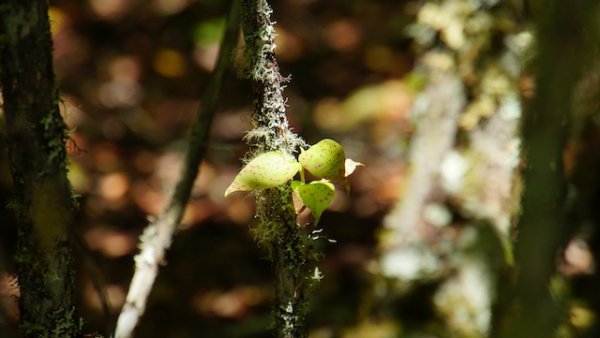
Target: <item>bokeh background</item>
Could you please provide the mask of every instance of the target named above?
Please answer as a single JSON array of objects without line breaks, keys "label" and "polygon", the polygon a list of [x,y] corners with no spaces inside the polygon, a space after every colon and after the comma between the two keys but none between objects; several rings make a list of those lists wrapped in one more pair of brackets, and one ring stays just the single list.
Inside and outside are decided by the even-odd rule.
[{"label": "bokeh background", "polygon": [[[405,263],[398,275],[409,281],[398,285],[381,274],[382,224],[403,193],[407,179],[410,141],[416,127],[409,112],[424,79],[412,73],[417,55],[409,31],[422,3],[404,0],[273,0],[277,32],[277,54],[282,74],[292,76],[286,90],[289,118],[294,130],[311,143],[327,137],[342,143],[349,157],[366,164],[351,177],[352,190],[348,195],[340,191],[321,221],[325,234],[337,243],[319,243],[325,255],[319,266],[325,277],[313,293],[309,322],[312,338],[447,337],[481,337],[488,322],[474,323],[472,312],[492,311],[486,301],[463,313],[448,313],[461,308],[462,297],[442,297],[441,285],[451,277],[462,256],[437,258],[429,265],[431,252],[405,251],[397,258]],[[188,134],[216,58],[228,1],[206,0],[52,0],[50,14],[54,44],[55,70],[61,92],[60,109],[70,131],[69,150],[70,157],[69,174],[81,207],[78,217],[81,232],[109,296],[112,311],[106,319],[91,280],[99,278],[85,259],[80,259],[77,290],[86,332],[103,332],[115,319],[127,293],[138,237],[151,217],[160,213],[178,175]],[[222,194],[239,170],[246,147],[242,139],[250,125],[253,96],[249,84],[238,79],[233,69],[227,76],[212,130],[208,154],[203,162],[182,225],[150,297],[148,308],[137,331],[137,337],[270,337],[273,273],[264,251],[257,247],[248,231],[254,208],[252,197],[237,193],[225,199]],[[16,234],[15,220],[9,209],[0,208],[0,267],[1,325],[15,326],[17,315],[12,257]],[[428,237],[428,243],[441,248],[457,241],[470,248],[468,238],[481,238],[469,233],[468,217],[452,208],[458,202],[444,199],[428,212],[442,221]],[[593,271],[593,258],[585,241],[578,239],[564,263],[567,274],[585,274]],[[0,206],[10,203],[11,185],[6,153],[0,151]],[[571,326],[585,328],[593,324],[595,314],[582,302],[575,304]],[[463,285],[449,295],[482,289],[480,275],[476,271],[453,283]],[[503,256],[494,236],[492,255]],[[531,79],[522,77],[524,92]],[[5,146],[0,132],[0,149]],[[425,271],[412,265],[427,266]]]}]

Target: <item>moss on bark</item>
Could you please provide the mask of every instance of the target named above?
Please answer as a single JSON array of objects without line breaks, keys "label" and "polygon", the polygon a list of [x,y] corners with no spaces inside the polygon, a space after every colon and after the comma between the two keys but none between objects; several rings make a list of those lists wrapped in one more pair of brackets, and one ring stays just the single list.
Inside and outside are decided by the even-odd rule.
[{"label": "moss on bark", "polygon": [[[256,192],[257,201],[256,222],[253,231],[258,242],[269,251],[274,264],[276,279],[276,297],[274,309],[276,332],[278,338],[302,338],[307,336],[306,322],[307,292],[312,281],[310,276],[314,265],[315,257],[307,229],[298,225],[292,198],[292,188],[288,185],[281,186]],[[246,56],[243,74],[253,82],[256,95],[256,107],[253,117],[254,129],[247,134],[246,139],[252,148],[248,155],[248,159],[266,151],[280,150],[293,155],[305,143],[290,130],[285,112],[285,100],[283,95],[286,79],[281,76],[275,56],[274,25],[271,19],[272,10],[266,0],[242,0],[242,19]]]},{"label": "moss on bark", "polygon": [[78,337],[82,326],[74,308],[74,263],[69,240],[69,235],[73,220],[74,206],[70,185],[67,179],[65,141],[68,136],[57,105],[58,94],[54,82],[52,63],[52,44],[49,26],[47,2],[42,0],[7,0],[0,8],[0,78],[2,87],[10,165],[16,194],[16,212],[18,220],[18,238],[16,259],[20,294],[21,328],[24,337]]}]

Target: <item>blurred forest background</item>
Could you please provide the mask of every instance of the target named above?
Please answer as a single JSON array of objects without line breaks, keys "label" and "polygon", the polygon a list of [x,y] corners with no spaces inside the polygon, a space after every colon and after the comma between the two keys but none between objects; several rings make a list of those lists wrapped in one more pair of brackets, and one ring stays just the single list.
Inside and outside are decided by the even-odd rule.
[{"label": "blurred forest background", "polygon": [[[329,137],[342,143],[349,157],[366,164],[351,177],[351,193],[340,190],[320,221],[326,235],[337,243],[320,242],[324,255],[319,267],[325,277],[311,296],[310,338],[405,338],[488,337],[491,327],[514,309],[503,302],[513,278],[514,249],[521,191],[520,128],[524,108],[535,93],[535,74],[549,68],[535,63],[534,21],[539,9],[517,1],[471,0],[410,1],[406,0],[285,0],[272,2],[277,27],[277,56],[283,76],[292,76],[287,88],[288,113],[293,129],[310,143]],[[218,53],[228,2],[215,0],[55,0],[50,7],[56,73],[61,94],[60,110],[69,128],[69,177],[81,203],[77,223],[103,278],[111,306],[110,321],[116,320],[132,275],[138,237],[151,217],[160,213],[179,172],[187,135]],[[151,295],[135,337],[268,337],[272,328],[273,273],[264,251],[257,247],[248,229],[254,213],[254,199],[239,193],[224,199],[223,193],[241,167],[240,159],[247,149],[242,137],[251,129],[252,89],[232,72],[227,76],[211,135],[211,141],[181,227]],[[598,65],[588,60],[597,50],[566,50],[586,61],[589,69],[578,83],[572,123],[561,127],[569,135],[563,155],[566,176],[570,179],[567,216],[561,229],[543,228],[532,237],[545,242],[545,232],[558,234],[558,254],[550,259],[557,270],[550,280],[552,298],[558,305],[557,327],[560,337],[599,337],[600,279],[594,264],[600,256],[599,156]],[[18,322],[14,261],[16,222],[10,208],[0,208],[0,324],[8,333]],[[80,260],[77,283],[78,300],[86,332],[105,332],[106,323],[89,268]],[[0,206],[9,205],[13,194],[6,151],[0,152]],[[2,114],[0,109],[0,148],[5,149]],[[568,66],[578,61],[555,58]],[[587,38],[598,39],[593,31]]]}]

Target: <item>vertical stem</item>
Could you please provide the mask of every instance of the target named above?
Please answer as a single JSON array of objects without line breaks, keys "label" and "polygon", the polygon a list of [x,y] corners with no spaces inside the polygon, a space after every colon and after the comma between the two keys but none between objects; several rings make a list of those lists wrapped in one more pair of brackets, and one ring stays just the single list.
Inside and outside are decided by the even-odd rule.
[{"label": "vertical stem", "polygon": [[276,234],[270,243],[268,244],[271,252],[275,270],[276,292],[276,301],[274,309],[277,338],[302,338],[307,336],[306,325],[306,293],[308,288],[310,263],[309,250],[310,246],[307,240],[307,235],[296,223],[295,211],[291,199],[291,190],[288,186],[267,191],[259,198],[260,204],[259,212],[263,212],[271,227],[277,227]]},{"label": "vertical stem", "polygon": [[18,221],[18,239],[16,260],[20,293],[21,329],[24,337],[76,337],[80,334],[81,326],[74,307],[74,261],[69,241],[75,208],[67,178],[65,141],[67,137],[65,126],[59,113],[52,61],[52,44],[49,27],[48,4],[46,0],[4,0],[0,6],[0,78],[4,100],[9,157],[16,197],[15,207]]},{"label": "vertical stem", "polygon": [[[257,192],[257,209],[256,216],[257,224],[254,230],[258,241],[268,249],[273,259],[276,276],[276,303],[274,307],[277,338],[302,338],[307,336],[305,320],[306,302],[306,292],[310,283],[309,272],[312,267],[311,245],[306,231],[297,224],[290,185],[282,186]],[[281,76],[275,56],[274,27],[271,17],[272,10],[266,0],[243,0],[242,20],[246,50],[246,63],[245,76],[252,80],[256,95],[256,107],[253,117],[254,129],[245,137],[252,148],[249,157],[266,151],[281,150],[291,154],[303,143],[289,128],[285,112],[285,101],[283,93],[285,79]]]}]

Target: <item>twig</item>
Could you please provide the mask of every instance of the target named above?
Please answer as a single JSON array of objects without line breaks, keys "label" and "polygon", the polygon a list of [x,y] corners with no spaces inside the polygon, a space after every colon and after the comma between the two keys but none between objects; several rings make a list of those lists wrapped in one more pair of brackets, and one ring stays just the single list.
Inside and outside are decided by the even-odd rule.
[{"label": "twig", "polygon": [[140,238],[140,252],[135,258],[136,267],[125,302],[118,319],[115,332],[115,338],[128,338],[132,336],[133,331],[145,309],[148,297],[158,273],[159,264],[163,263],[166,251],[170,246],[190,196],[192,187],[199,170],[199,164],[204,156],[211,123],[214,115],[223,77],[230,60],[239,35],[240,8],[238,0],[233,0],[231,6],[227,21],[227,27],[220,48],[220,52],[215,69],[209,80],[208,86],[203,95],[197,121],[195,123],[191,132],[190,141],[181,175],[168,205],[162,214],[146,228]]}]

